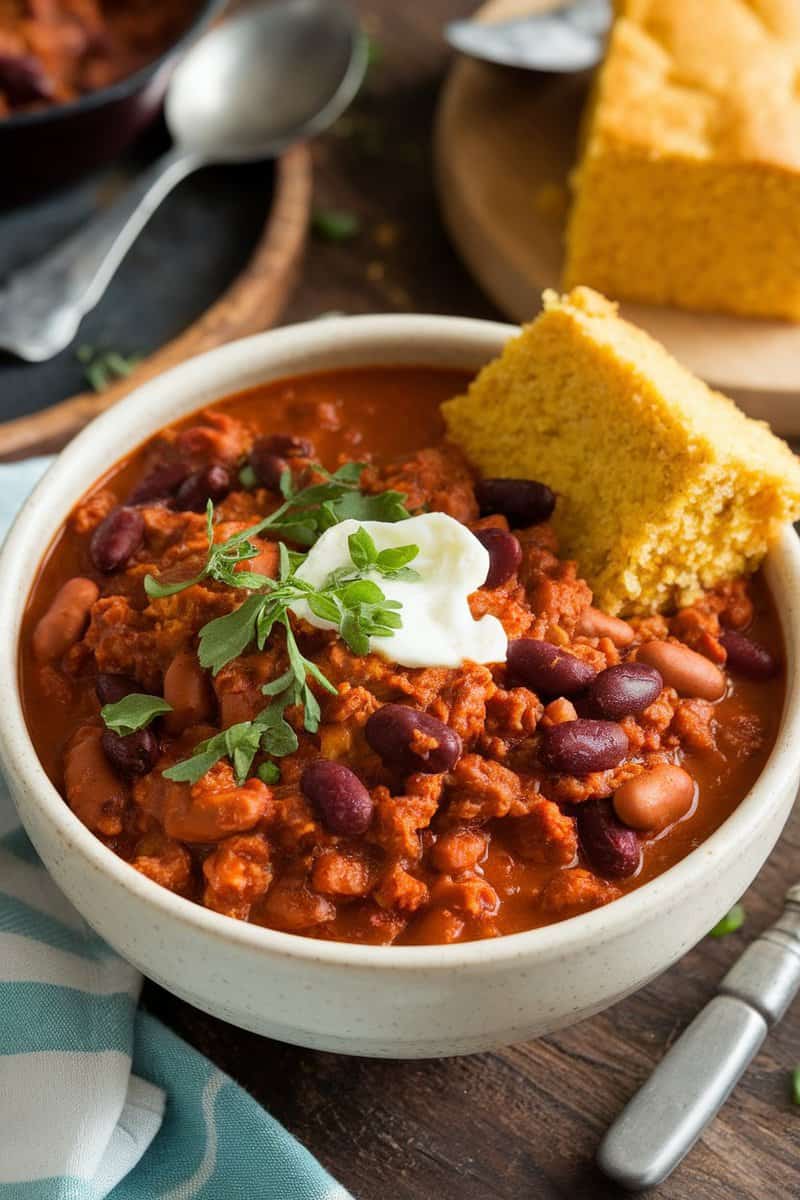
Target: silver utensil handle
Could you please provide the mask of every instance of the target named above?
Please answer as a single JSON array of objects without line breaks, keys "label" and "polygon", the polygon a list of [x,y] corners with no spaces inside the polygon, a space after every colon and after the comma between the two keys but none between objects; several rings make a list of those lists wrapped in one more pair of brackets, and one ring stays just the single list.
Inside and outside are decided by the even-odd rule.
[{"label": "silver utensil handle", "polygon": [[642,1190],[662,1182],[683,1158],[724,1103],[760,1047],[770,1027],[779,1020],[800,988],[800,886],[787,893],[787,905],[780,920],[747,949],[721,982],[719,994],[696,1017],[662,1059],[650,1077],[612,1125],[598,1151],[598,1164],[607,1175],[630,1190]]},{"label": "silver utensil handle", "polygon": [[122,196],[60,245],[33,264],[12,275],[0,293],[0,347],[32,362],[44,361],[68,346],[73,339],[83,316],[99,301],[128,250],[157,207],[177,183],[202,163],[201,159],[174,148],[146,169]]}]

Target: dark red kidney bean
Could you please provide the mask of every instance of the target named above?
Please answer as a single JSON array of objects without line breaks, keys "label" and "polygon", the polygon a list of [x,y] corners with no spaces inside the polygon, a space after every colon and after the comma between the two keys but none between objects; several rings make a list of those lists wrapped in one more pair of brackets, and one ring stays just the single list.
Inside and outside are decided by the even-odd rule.
[{"label": "dark red kidney bean", "polygon": [[170,499],[189,475],[189,470],[187,466],[181,463],[165,463],[155,468],[144,479],[140,481],[130,494],[127,503],[131,505],[137,505]]},{"label": "dark red kidney bean", "polygon": [[353,836],[364,833],[370,825],[374,806],[368,790],[354,772],[342,763],[326,760],[318,760],[306,766],[301,779],[301,791],[316,811],[328,831],[336,835]]},{"label": "dark red kidney bean", "polygon": [[54,83],[47,74],[38,58],[32,55],[0,53],[0,90],[5,93],[11,106],[52,99],[54,95]]},{"label": "dark red kidney bean", "polygon": [[778,662],[771,652],[765,647],[735,630],[724,630],[719,639],[727,654],[726,667],[731,671],[753,680],[766,680],[775,675],[778,669]]},{"label": "dark red kidney bean", "polygon": [[274,434],[257,439],[253,446],[253,450],[285,458],[298,457],[311,458],[314,453],[314,446],[310,440],[292,434]]},{"label": "dark red kidney bean", "polygon": [[638,870],[641,860],[641,845],[636,832],[624,825],[616,817],[609,801],[587,801],[579,806],[577,825],[580,847],[589,865],[596,872],[607,879],[622,879],[631,876]]},{"label": "dark red kidney bean", "polygon": [[141,692],[142,690],[135,680],[128,676],[122,674],[100,673],[95,680],[95,689],[97,697],[101,705],[113,704],[133,693]]},{"label": "dark red kidney bean", "polygon": [[524,686],[545,697],[551,698],[574,695],[584,690],[595,677],[596,671],[590,664],[548,642],[527,638],[522,638],[509,642],[507,653],[506,674],[508,686]]},{"label": "dark red kidney bean", "polygon": [[[451,770],[462,754],[462,741],[458,734],[448,726],[433,716],[400,704],[389,703],[382,706],[368,720],[365,727],[365,735],[368,743],[387,765],[409,773],[436,774]],[[416,733],[436,741],[436,746],[416,750],[414,745]]]},{"label": "dark red kidney bean", "polygon": [[180,511],[204,512],[209,500],[216,504],[225,499],[231,490],[231,475],[227,468],[219,464],[212,464],[188,476],[178,489],[173,506]]},{"label": "dark red kidney bean", "polygon": [[490,560],[488,574],[483,586],[490,589],[498,587],[512,577],[518,569],[522,559],[522,548],[517,538],[507,531],[495,528],[475,531],[475,536],[487,550]]},{"label": "dark red kidney bean", "polygon": [[150,729],[141,729],[125,736],[120,735],[107,728],[102,735],[101,743],[104,753],[114,769],[123,777],[132,777],[144,775],[154,767],[159,755],[159,747],[157,739]]},{"label": "dark red kidney bean", "polygon": [[108,574],[124,568],[131,557],[141,546],[144,540],[145,528],[144,520],[140,511],[131,507],[123,506],[113,510],[94,531],[90,543],[89,552],[91,560],[97,570]]},{"label": "dark red kidney bean", "polygon": [[289,470],[289,463],[285,458],[265,448],[263,443],[265,439],[259,439],[254,445],[250,453],[248,461],[260,485],[270,490],[278,492],[280,488],[280,480],[283,473]]},{"label": "dark red kidney bean", "polygon": [[543,761],[551,769],[560,773],[579,776],[610,769],[622,762],[628,753],[629,745],[628,738],[621,726],[611,721],[580,718],[541,730],[540,753]]},{"label": "dark red kidney bean", "polygon": [[593,709],[603,717],[616,721],[628,715],[638,715],[653,703],[663,688],[663,678],[656,668],[645,663],[631,662],[617,664],[600,672],[589,686],[588,697]]},{"label": "dark red kidney bean", "polygon": [[482,515],[503,514],[513,527],[524,527],[546,521],[552,514],[556,501],[555,494],[545,484],[531,480],[507,478],[489,478],[479,481],[475,488],[475,493]]}]

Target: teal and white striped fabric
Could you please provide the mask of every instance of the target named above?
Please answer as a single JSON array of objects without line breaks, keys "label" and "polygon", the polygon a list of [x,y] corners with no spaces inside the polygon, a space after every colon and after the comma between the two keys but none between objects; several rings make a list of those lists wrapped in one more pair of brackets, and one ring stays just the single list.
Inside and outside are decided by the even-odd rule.
[{"label": "teal and white striped fabric", "polygon": [[[136,1009],[142,978],[91,931],[47,876],[18,822],[6,790],[0,779],[0,1200],[230,1200],[350,1200],[347,1194],[302,1147],[241,1088],[152,1017]],[[0,468],[0,539],[18,506],[50,461],[38,459]]]}]

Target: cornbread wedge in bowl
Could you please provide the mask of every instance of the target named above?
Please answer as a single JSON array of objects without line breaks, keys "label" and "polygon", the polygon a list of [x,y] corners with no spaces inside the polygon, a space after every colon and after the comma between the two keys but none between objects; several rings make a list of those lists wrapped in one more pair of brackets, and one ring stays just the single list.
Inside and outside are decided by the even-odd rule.
[{"label": "cornbread wedge in bowl", "polygon": [[787,445],[680,366],[656,341],[618,316],[615,306],[590,288],[577,288],[564,298],[546,292],[542,314],[506,345],[502,355],[484,367],[467,392],[442,406],[450,435],[478,468],[486,474],[543,479],[560,495],[553,520],[564,550],[577,560],[599,603],[608,613],[649,613],[692,602],[704,589],[756,568],[784,525],[800,517],[800,464]]}]

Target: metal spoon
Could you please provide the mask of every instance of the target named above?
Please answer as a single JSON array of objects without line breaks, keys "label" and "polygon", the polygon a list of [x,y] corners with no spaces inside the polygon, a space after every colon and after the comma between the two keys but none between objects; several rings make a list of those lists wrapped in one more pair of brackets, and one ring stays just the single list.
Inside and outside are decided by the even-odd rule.
[{"label": "metal spoon", "polygon": [[71,343],[84,315],[97,304],[131,245],[160,203],[180,180],[205,165],[256,160],[275,155],[291,142],[320,132],[340,115],[358,91],[367,65],[367,44],[352,13],[337,0],[283,0],[274,4],[257,3],[201,37],[181,61],[171,79],[165,105],[167,123],[175,146],[145,171],[121,198],[46,256],[13,275],[0,293],[0,346],[31,362],[48,360]]},{"label": "metal spoon", "polygon": [[445,36],[452,47],[464,54],[493,63],[525,69],[552,72],[572,72],[595,66],[601,59],[606,35],[611,23],[611,5],[609,0],[574,0],[569,4],[558,9],[498,22],[459,20],[446,25]]},{"label": "metal spoon", "polygon": [[800,883],[786,893],[784,911],[779,920],[752,943],[724,977],[716,995],[694,1019],[662,1059],[644,1085],[616,1119],[601,1144],[597,1157],[599,1166],[613,1180],[630,1190],[643,1190],[661,1183],[684,1157],[723,1104],[762,1045],[768,1031],[780,1021],[800,989]]}]

